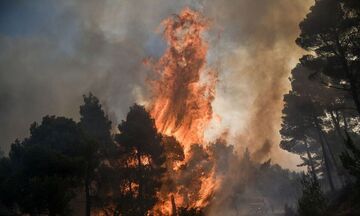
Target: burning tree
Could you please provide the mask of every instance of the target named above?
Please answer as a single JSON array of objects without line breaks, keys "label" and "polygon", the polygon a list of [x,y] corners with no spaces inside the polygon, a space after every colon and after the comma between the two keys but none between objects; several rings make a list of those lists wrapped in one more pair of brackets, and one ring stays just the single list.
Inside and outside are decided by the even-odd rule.
[{"label": "burning tree", "polygon": [[202,35],[208,26],[208,21],[195,11],[185,8],[179,15],[166,19],[162,23],[164,30],[163,35],[168,44],[167,50],[154,67],[159,79],[152,81],[151,86],[153,97],[150,108],[151,114],[155,120],[156,125],[159,131],[164,134],[176,137],[185,148],[185,152],[189,150],[192,143],[203,143],[204,132],[213,114],[211,104],[214,98],[217,77],[215,72],[205,68],[206,62],[207,44],[203,39]]},{"label": "burning tree", "polygon": [[[177,15],[166,19],[162,22],[164,39],[167,41],[168,47],[163,56],[153,66],[157,78],[150,82],[152,93],[152,98],[149,108],[151,114],[154,119],[159,132],[167,136],[173,136],[177,141],[171,142],[176,144],[178,141],[185,154],[185,158],[181,158],[175,162],[167,165],[168,170],[166,180],[170,184],[164,184],[159,195],[160,201],[154,210],[165,214],[174,213],[174,205],[186,208],[199,208],[207,205],[215,187],[213,159],[204,143],[204,133],[213,116],[213,112],[211,104],[214,99],[217,74],[206,67],[206,58],[208,46],[203,37],[203,33],[209,26],[209,22],[199,13],[188,8],[186,8]],[[174,197],[173,202],[170,201],[170,197]],[[172,141],[167,138],[166,142]]]},{"label": "burning tree", "polygon": [[145,215],[154,206],[157,201],[156,193],[161,186],[161,182],[162,176],[165,170],[163,166],[165,161],[163,146],[161,144],[161,136],[157,131],[155,127],[154,121],[144,107],[135,104],[130,110],[125,121],[122,122],[119,126],[120,133],[116,138],[116,140],[122,149],[123,161],[125,166],[124,171],[129,173],[124,180],[125,184],[121,185],[122,195],[118,203],[117,212],[123,215]]}]

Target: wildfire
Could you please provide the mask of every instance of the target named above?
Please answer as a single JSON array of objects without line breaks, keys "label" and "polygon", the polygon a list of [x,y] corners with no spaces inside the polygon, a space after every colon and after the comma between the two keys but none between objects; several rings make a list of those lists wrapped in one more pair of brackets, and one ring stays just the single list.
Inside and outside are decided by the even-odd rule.
[{"label": "wildfire", "polygon": [[191,207],[196,208],[206,206],[216,186],[213,162],[211,156],[208,152],[204,140],[204,133],[213,116],[213,112],[211,104],[214,99],[217,80],[217,73],[206,67],[206,57],[209,46],[203,38],[203,32],[209,28],[209,22],[198,12],[185,8],[178,15],[165,19],[162,23],[163,35],[168,45],[164,55],[152,66],[158,77],[150,82],[153,97],[150,103],[149,109],[158,129],[163,135],[175,137],[182,147],[185,154],[185,158],[167,164],[168,173],[166,178],[171,182],[171,186],[164,186],[158,196],[160,201],[154,209],[155,214],[168,215],[172,212],[174,216],[174,205],[187,208]]},{"label": "wildfire", "polygon": [[208,48],[207,43],[203,40],[202,33],[208,28],[209,24],[199,13],[187,8],[178,15],[164,20],[162,23],[164,30],[163,35],[169,45],[165,53],[154,67],[160,77],[159,79],[152,82],[153,97],[151,108],[151,114],[155,120],[156,125],[159,131],[164,134],[175,137],[183,146],[186,153],[192,143],[197,143],[202,144],[204,140],[204,132],[213,115],[213,112],[211,104],[214,98],[215,90],[215,86],[217,79],[216,73],[205,68],[206,62],[206,56]]}]

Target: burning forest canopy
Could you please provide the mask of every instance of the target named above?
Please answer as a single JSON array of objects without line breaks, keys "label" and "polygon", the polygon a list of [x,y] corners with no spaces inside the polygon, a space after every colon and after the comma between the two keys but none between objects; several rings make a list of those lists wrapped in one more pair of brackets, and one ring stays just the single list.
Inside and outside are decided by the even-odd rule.
[{"label": "burning forest canopy", "polygon": [[[8,123],[1,126],[0,166],[0,215],[112,215],[117,216],[152,215],[191,216],[211,215],[271,215],[342,215],[338,212],[360,213],[358,204],[359,194],[349,195],[348,190],[358,191],[359,173],[358,125],[360,105],[358,95],[358,60],[360,5],[355,1],[316,0],[299,1],[277,0],[266,2],[260,0],[222,1],[127,1],[90,1],[85,5],[79,1],[59,3],[55,1],[36,0],[34,4],[23,1],[3,3],[10,11],[1,15],[0,42],[0,69],[5,72],[0,75],[1,120]],[[24,25],[12,17],[20,13],[26,18],[32,11],[35,15]],[[74,110],[81,94],[84,99],[79,110]],[[30,115],[21,116],[24,111]]]}]

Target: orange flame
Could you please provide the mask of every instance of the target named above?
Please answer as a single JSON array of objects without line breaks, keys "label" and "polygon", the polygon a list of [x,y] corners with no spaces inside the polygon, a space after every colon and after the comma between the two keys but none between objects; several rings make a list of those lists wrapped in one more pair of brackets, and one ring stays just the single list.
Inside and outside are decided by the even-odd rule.
[{"label": "orange flame", "polygon": [[217,79],[216,73],[205,68],[206,60],[206,56],[208,48],[207,44],[203,39],[202,34],[208,27],[209,23],[198,13],[186,7],[180,14],[164,20],[162,23],[164,29],[163,34],[168,44],[167,50],[155,66],[156,71],[161,78],[151,83],[153,94],[153,99],[151,105],[151,114],[155,121],[157,127],[160,132],[170,136],[174,136],[183,146],[186,153],[189,149],[189,146],[194,143],[203,143],[204,139],[204,132],[213,115],[213,112],[211,104],[214,99],[215,90],[215,86]]},{"label": "orange flame", "polygon": [[[183,148],[185,153],[185,160],[181,162],[175,162],[167,169],[172,171],[168,174],[173,180],[173,182],[184,182],[184,174],[187,182],[191,182],[193,186],[180,183],[172,190],[160,191],[158,196],[160,201],[153,210],[154,214],[167,215],[174,214],[174,203],[178,206],[200,208],[206,206],[216,186],[214,175],[214,169],[201,168],[201,164],[194,167],[186,163],[195,163],[188,161],[194,160],[194,154],[190,152],[192,144],[199,144],[197,151],[201,155],[207,155],[207,150],[204,144],[204,133],[210,121],[213,117],[213,112],[211,104],[215,96],[215,86],[217,82],[217,73],[206,67],[206,57],[208,49],[208,45],[203,38],[203,33],[209,26],[209,22],[199,13],[188,8],[184,8],[178,15],[165,19],[162,23],[164,37],[167,42],[168,46],[164,54],[153,67],[158,77],[150,82],[152,93],[152,100],[150,103],[150,112],[160,133],[165,135],[174,137],[179,141]],[[212,160],[208,155],[205,160]],[[172,202],[169,197],[173,197]]]}]

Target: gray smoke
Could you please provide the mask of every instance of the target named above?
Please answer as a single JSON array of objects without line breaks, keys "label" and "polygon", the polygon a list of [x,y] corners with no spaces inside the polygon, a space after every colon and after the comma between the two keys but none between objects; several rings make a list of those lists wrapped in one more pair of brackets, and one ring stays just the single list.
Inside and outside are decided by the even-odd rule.
[{"label": "gray smoke", "polygon": [[[46,0],[24,1],[19,0],[8,3],[1,3],[1,7],[4,11],[1,16],[0,24],[9,23],[15,23],[9,30],[2,28],[0,34],[0,119],[2,123],[0,127],[0,147],[8,152],[11,143],[17,138],[22,138],[28,134],[29,125],[34,121],[40,121],[41,117],[48,114],[63,115],[78,118],[78,108],[82,101],[82,95],[90,91],[99,97],[115,121],[123,118],[127,111],[129,106],[139,99],[142,92],[146,91],[144,81],[147,76],[141,62],[145,57],[160,55],[165,46],[155,31],[162,19],[178,11],[184,5],[166,0],[146,1],[64,1]],[[30,27],[16,25],[16,23],[28,23]],[[12,16],[5,15],[13,12]]]},{"label": "gray smoke", "polygon": [[[1,6],[6,13],[1,13],[0,25],[15,23],[9,30],[2,26],[0,34],[0,126],[0,145],[6,152],[14,139],[26,136],[31,122],[38,121],[46,114],[62,115],[77,118],[82,95],[90,91],[100,98],[115,122],[124,117],[130,105],[136,101],[142,103],[147,101],[147,89],[145,80],[148,75],[141,62],[146,57],[159,57],[166,46],[156,31],[163,19],[180,11],[183,7],[188,6],[201,11],[212,21],[212,27],[206,36],[210,43],[209,63],[219,71],[220,79],[214,106],[215,111],[222,119],[219,126],[210,129],[207,137],[216,137],[228,129],[230,142],[236,144],[236,149],[241,153],[247,146],[259,162],[271,157],[276,162],[293,167],[296,163],[291,156],[278,149],[279,131],[283,95],[289,88],[288,76],[291,68],[296,62],[302,51],[293,43],[298,33],[298,24],[306,13],[313,0],[208,0],[198,1],[140,0],[72,1],[38,0],[30,1],[18,0]],[[25,8],[19,12],[15,8]],[[26,23],[19,27],[16,23]]]},{"label": "gray smoke", "polygon": [[[76,1],[37,0],[31,1],[16,0],[0,5],[0,120],[0,149],[8,151],[13,140],[28,135],[29,125],[34,121],[40,121],[45,114],[63,115],[77,119],[79,106],[82,102],[82,95],[91,91],[99,98],[106,108],[114,123],[123,118],[133,102],[146,103],[148,99],[146,80],[149,72],[142,64],[142,60],[147,57],[159,58],[166,46],[157,31],[162,19],[177,13],[186,6],[199,10],[212,21],[211,29],[205,36],[209,42],[210,48],[208,58],[210,66],[218,70],[220,78],[216,98],[213,104],[214,110],[221,118],[220,122],[214,120],[207,134],[208,140],[214,140],[226,131],[228,143],[234,143],[234,150],[241,154],[248,147],[255,161],[264,161],[270,158],[283,166],[294,168],[298,160],[278,148],[283,94],[289,90],[288,77],[291,69],[296,63],[302,51],[293,43],[299,32],[298,24],[304,17],[313,0],[186,0],[182,1],[172,0],[98,0]],[[233,200],[234,190],[242,190],[238,183],[248,175],[246,169],[239,169],[239,158],[229,158],[223,163],[229,166],[224,178],[227,182],[216,195],[220,201]],[[213,207],[212,213],[216,215],[218,205]],[[217,165],[223,169],[225,165]]]}]

